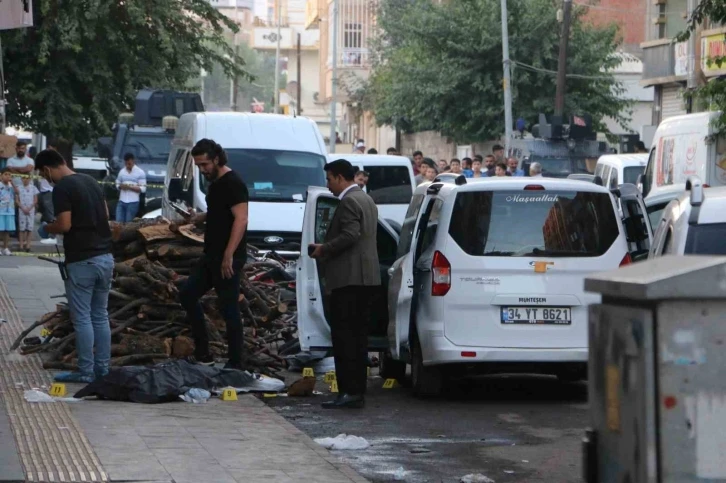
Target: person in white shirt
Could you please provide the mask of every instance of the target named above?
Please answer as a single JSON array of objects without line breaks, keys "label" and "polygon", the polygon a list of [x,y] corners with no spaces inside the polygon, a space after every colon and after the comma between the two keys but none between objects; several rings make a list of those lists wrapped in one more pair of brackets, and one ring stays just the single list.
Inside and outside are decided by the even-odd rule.
[{"label": "person in white shirt", "polygon": [[116,221],[121,222],[130,222],[135,218],[139,210],[140,198],[140,194],[146,192],[146,177],[145,173],[142,169],[135,165],[135,159],[132,153],[126,153],[124,157],[125,168],[120,171],[116,180],[116,186],[120,192],[119,200],[116,209]]},{"label": "person in white shirt", "polygon": [[529,172],[529,176],[532,177],[543,177],[542,174],[542,169],[540,163],[537,162],[533,162],[530,166]]},{"label": "person in white shirt", "polygon": [[22,177],[18,175],[30,175],[34,169],[34,161],[30,157],[26,155],[27,147],[27,143],[24,141],[18,141],[16,144],[16,156],[12,157],[7,160],[6,166],[13,175],[12,183],[16,190],[17,191],[22,185]]}]

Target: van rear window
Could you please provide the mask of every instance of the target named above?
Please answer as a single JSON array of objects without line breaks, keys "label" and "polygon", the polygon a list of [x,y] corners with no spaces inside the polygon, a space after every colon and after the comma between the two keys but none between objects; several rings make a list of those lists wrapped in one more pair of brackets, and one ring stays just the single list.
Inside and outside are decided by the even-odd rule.
[{"label": "van rear window", "polygon": [[609,194],[603,193],[564,191],[482,191],[457,193],[448,233],[467,254],[475,256],[503,256],[594,257],[604,255],[619,235],[619,226],[614,207]]},{"label": "van rear window", "polygon": [[380,205],[391,204],[403,204],[408,205],[412,197],[412,185],[410,173],[407,167],[403,166],[364,166],[363,170],[369,172],[369,178],[366,187],[368,193],[376,204]]},{"label": "van rear window", "polygon": [[726,236],[726,224],[722,223],[715,224],[697,225],[689,227],[688,234],[686,241],[685,254],[706,255],[726,255],[726,245],[723,241]]}]

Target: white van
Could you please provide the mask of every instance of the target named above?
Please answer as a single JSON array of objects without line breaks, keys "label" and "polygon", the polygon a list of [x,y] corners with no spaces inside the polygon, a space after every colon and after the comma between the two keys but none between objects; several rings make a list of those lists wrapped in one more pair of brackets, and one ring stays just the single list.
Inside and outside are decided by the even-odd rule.
[{"label": "white van", "polygon": [[172,207],[171,202],[200,211],[207,211],[206,198],[207,181],[200,175],[191,155],[191,149],[200,139],[209,138],[221,145],[227,153],[229,167],[241,175],[248,187],[250,199],[247,243],[262,250],[274,250],[283,256],[294,257],[299,255],[305,200],[309,186],[325,186],[326,146],[316,124],[308,118],[269,114],[226,112],[185,113],[180,118],[169,156],[162,205],[162,215],[171,220],[179,220],[182,216]]},{"label": "white van", "polygon": [[706,186],[719,186],[726,185],[726,139],[714,130],[712,123],[721,114],[717,112],[705,112],[668,118],[659,125],[654,137],[646,169],[642,179],[642,190],[652,227],[656,227],[667,204],[684,192],[686,181],[689,176],[698,176]]},{"label": "white van", "polygon": [[594,175],[599,176],[603,181],[603,185],[612,189],[624,183],[637,184],[639,176],[644,173],[648,158],[648,154],[616,154],[614,155],[604,155],[599,158],[595,168]]},{"label": "white van", "polygon": [[[383,351],[381,371],[384,377],[404,377],[407,363],[412,365],[412,389],[419,396],[438,394],[447,378],[472,372],[527,372],[555,374],[568,380],[585,377],[588,354],[587,306],[600,300],[598,295],[584,292],[584,277],[594,272],[612,269],[648,254],[650,233],[620,219],[613,195],[617,194],[626,213],[645,210],[635,185],[622,185],[614,192],[596,184],[572,180],[521,177],[469,179],[449,173],[416,187],[398,242],[385,221],[379,218],[378,251],[383,285],[387,293],[375,297],[370,323],[369,350]],[[298,325],[301,345],[304,350],[326,350],[332,346],[325,304],[315,260],[301,256],[297,274]],[[321,189],[309,190],[302,238],[303,244],[320,243],[339,201],[329,191]],[[628,233],[639,237],[636,250],[629,246]]]},{"label": "white van", "polygon": [[389,222],[395,227],[402,225],[416,184],[411,162],[408,158],[401,156],[358,154],[328,154],[329,162],[339,159],[345,159],[360,170],[370,173],[368,182],[364,190],[369,194],[378,207],[379,216]]}]

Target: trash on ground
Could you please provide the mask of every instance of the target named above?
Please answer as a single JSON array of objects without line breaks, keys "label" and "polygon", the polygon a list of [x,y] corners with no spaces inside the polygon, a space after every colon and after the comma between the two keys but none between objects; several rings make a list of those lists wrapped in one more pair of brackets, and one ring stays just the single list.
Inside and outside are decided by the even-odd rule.
[{"label": "trash on ground", "polygon": [[24,397],[26,401],[31,402],[53,403],[54,402],[78,402],[82,401],[82,399],[70,397],[66,397],[62,398],[58,397],[53,397],[46,393],[37,389],[33,389],[29,390],[24,390]]},{"label": "trash on ground", "polygon": [[514,471],[512,470],[504,470],[503,469],[504,473],[510,474],[514,474]]},{"label": "trash on ground", "polygon": [[368,448],[370,445],[366,439],[353,435],[340,434],[334,438],[316,438],[314,441],[327,449],[334,450],[360,450]]},{"label": "trash on ground", "polygon": [[388,470],[378,471],[377,473],[384,475],[388,475],[392,477],[396,481],[404,481],[407,475],[408,475],[412,472],[405,470],[402,466],[394,470]]},{"label": "trash on ground", "polygon": [[316,382],[316,377],[304,377],[297,380],[290,385],[287,392],[290,397],[308,397],[313,395]]},{"label": "trash on ground", "polygon": [[472,474],[466,475],[460,479],[460,483],[494,483],[496,481],[482,474],[478,473],[476,474]]},{"label": "trash on ground", "polygon": [[190,388],[186,393],[179,396],[179,398],[186,402],[195,403],[193,404],[205,403],[211,397],[211,393],[206,390],[198,388]]}]

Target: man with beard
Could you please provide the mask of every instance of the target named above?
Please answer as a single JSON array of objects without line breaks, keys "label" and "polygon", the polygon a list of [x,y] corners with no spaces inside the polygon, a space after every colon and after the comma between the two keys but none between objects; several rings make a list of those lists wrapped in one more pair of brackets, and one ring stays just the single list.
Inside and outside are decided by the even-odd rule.
[{"label": "man with beard", "polygon": [[240,274],[246,259],[246,234],[248,219],[248,189],[243,181],[227,164],[227,155],[220,145],[209,139],[202,139],[193,148],[191,153],[200,172],[209,182],[206,198],[208,212],[194,215],[190,221],[195,224],[205,221],[204,254],[192,271],[184,287],[180,292],[179,299],[189,318],[195,345],[195,354],[189,361],[209,365],[213,364],[214,360],[209,351],[209,336],[200,300],[212,287],[216,291],[221,314],[225,320],[228,346],[228,361],[225,368],[242,369],[243,331],[239,308]]},{"label": "man with beard", "polygon": [[[6,166],[11,173],[13,173],[12,183],[17,195],[22,184],[22,179],[21,175],[29,176],[35,168],[34,167],[34,162],[30,157],[26,155],[27,147],[27,143],[21,140],[16,142],[16,156],[7,159]],[[15,212],[15,219],[19,220],[19,209],[16,203]],[[12,236],[16,236],[17,232],[16,232]]]}]

